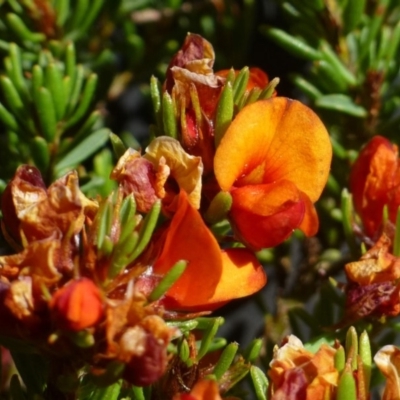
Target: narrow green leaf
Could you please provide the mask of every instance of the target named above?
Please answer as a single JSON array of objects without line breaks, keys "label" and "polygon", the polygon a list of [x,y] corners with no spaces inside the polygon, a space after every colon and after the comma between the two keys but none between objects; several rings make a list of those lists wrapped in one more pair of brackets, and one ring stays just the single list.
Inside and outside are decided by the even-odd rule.
[{"label": "narrow green leaf", "polygon": [[212,225],[222,220],[227,217],[227,213],[228,213],[232,205],[232,197],[229,192],[220,191],[212,200],[207,210],[204,215],[204,219],[210,224]]},{"label": "narrow green leaf", "polygon": [[92,103],[94,94],[96,89],[98,77],[97,74],[92,73],[88,78],[85,85],[78,107],[72,115],[68,117],[65,129],[67,129],[76,123],[85,115],[88,110],[91,103]]},{"label": "narrow green leaf", "polygon": [[42,174],[46,174],[48,168],[50,163],[50,154],[48,144],[46,140],[41,137],[37,136],[31,140],[31,154],[36,166],[41,170]]},{"label": "narrow green leaf", "polygon": [[308,45],[303,41],[291,35],[280,29],[268,27],[264,26],[265,27],[261,27],[261,32],[281,46],[291,54],[298,57],[306,60],[313,61],[321,59],[323,57],[319,51]]},{"label": "narrow green leaf", "polygon": [[32,73],[32,89],[34,93],[35,98],[39,90],[43,85],[44,81],[43,76],[43,70],[41,66],[37,64],[33,66]]},{"label": "narrow green leaf", "polygon": [[[72,29],[80,30],[81,25],[84,23],[84,20],[89,10],[90,3],[89,0],[81,0],[76,3],[76,4],[71,17],[69,24],[70,25]],[[86,32],[82,32],[82,34],[84,33]]]},{"label": "narrow green leaf", "polygon": [[359,341],[359,354],[362,362],[364,373],[365,385],[366,393],[369,393],[369,388],[371,379],[372,363],[373,363],[371,351],[371,346],[368,334],[366,331],[363,331],[360,336]]},{"label": "narrow green leaf", "polygon": [[[138,243],[139,239],[139,235],[137,231],[132,230],[129,235],[125,236],[124,240],[120,240],[114,248],[114,250],[112,254],[112,258],[110,263],[110,267],[108,271],[108,278],[113,279],[123,271],[130,263],[130,257]],[[136,222],[133,218],[131,221],[132,225]]]},{"label": "narrow green leaf", "polygon": [[357,396],[356,383],[352,372],[350,367],[346,365],[346,367],[340,376],[337,391],[336,400],[357,400]]},{"label": "narrow green leaf", "polygon": [[18,118],[23,119],[25,110],[24,105],[20,96],[11,79],[5,76],[1,76],[0,79],[1,88],[7,104],[11,110]]},{"label": "narrow green leaf", "polygon": [[320,97],[315,101],[315,105],[320,108],[329,109],[333,110],[354,116],[360,118],[365,118],[367,115],[367,111],[361,106],[355,104],[351,98],[343,94],[330,94],[328,95],[324,95]]},{"label": "narrow green leaf", "polygon": [[344,370],[346,362],[346,355],[343,346],[340,346],[337,350],[334,357],[334,361],[335,369],[337,369],[340,374],[343,370]]},{"label": "narrow green leaf", "polygon": [[217,148],[230,124],[232,120],[234,112],[233,89],[231,83],[227,82],[223,89],[218,103],[216,115],[215,128],[214,135],[215,145]]},{"label": "narrow green leaf", "polygon": [[110,134],[110,139],[116,158],[119,159],[124,154],[127,149],[127,148],[120,138],[116,135],[113,133]]},{"label": "narrow green leaf", "polygon": [[[74,65],[73,69],[73,76],[67,75],[71,77],[71,87],[72,87],[70,96],[67,102],[67,114],[70,115],[75,108],[78,102],[83,84],[84,80],[85,72],[83,65]],[[72,72],[67,70],[68,75]],[[68,63],[67,67],[68,69]],[[68,62],[68,58],[67,61]]]},{"label": "narrow green leaf", "polygon": [[263,89],[259,97],[260,100],[265,100],[270,98],[273,94],[278,84],[279,84],[280,80],[279,78],[275,77],[269,83],[266,88]]},{"label": "narrow green leaf", "polygon": [[238,350],[239,345],[236,343],[230,343],[224,350],[220,356],[219,360],[218,361],[213,370],[213,373],[216,377],[218,381],[222,376],[229,368],[231,365],[235,357]]},{"label": "narrow green leaf", "polygon": [[42,135],[46,140],[47,142],[52,143],[56,139],[57,127],[57,120],[56,115],[55,108],[51,94],[49,90],[42,86],[37,93],[36,97],[36,103],[35,105],[40,125]]},{"label": "narrow green leaf", "polygon": [[166,273],[162,279],[150,294],[149,299],[151,302],[156,301],[162,297],[173,285],[182,275],[186,269],[188,262],[184,260],[180,260]]},{"label": "narrow green leaf", "polygon": [[22,40],[30,42],[35,42],[35,43],[44,41],[47,37],[42,33],[33,33],[28,29],[23,21],[17,14],[13,13],[7,13],[6,18],[7,22],[12,31]]},{"label": "narrow green leaf", "polygon": [[161,91],[158,79],[154,76],[152,76],[150,80],[150,93],[152,101],[156,124],[158,128],[158,129],[162,129],[161,96]]},{"label": "narrow green leaf", "polygon": [[342,220],[343,228],[347,243],[349,246],[351,253],[355,258],[359,257],[359,250],[357,245],[357,241],[355,236],[353,228],[354,212],[352,198],[352,196],[345,187],[342,191],[341,200],[341,209],[343,217]]},{"label": "narrow green leaf", "polygon": [[162,99],[162,110],[163,130],[163,134],[174,138],[178,138],[178,129],[176,117],[175,115],[173,102],[171,97],[168,92],[164,92]]},{"label": "narrow green leaf", "polygon": [[347,1],[346,5],[342,13],[343,27],[344,33],[347,34],[352,31],[358,26],[362,19],[364,12],[366,4],[366,0],[351,0]]},{"label": "narrow green leaf", "polygon": [[28,100],[29,96],[27,88],[25,79],[23,73],[21,62],[21,55],[19,47],[14,43],[10,43],[9,50],[9,55],[11,63],[12,69],[12,79],[15,86],[23,99]]},{"label": "narrow green leaf", "polygon": [[70,12],[70,1],[68,0],[55,0],[55,3],[54,8],[56,12],[56,22],[57,26],[62,27],[64,26],[65,22],[67,19]]},{"label": "narrow green leaf", "polygon": [[187,321],[167,321],[166,324],[170,327],[175,327],[179,329],[182,333],[190,332],[191,330],[196,329],[198,325],[198,321],[196,320],[189,320]]},{"label": "narrow green leaf", "polygon": [[240,100],[245,92],[249,78],[250,75],[248,67],[244,67],[238,74],[235,79],[232,88],[234,104],[238,104]]},{"label": "narrow green leaf", "polygon": [[7,109],[0,103],[0,119],[6,126],[8,128],[11,130],[16,131],[18,130],[18,125],[17,121],[11,113],[9,113]]},{"label": "narrow green leaf", "polygon": [[316,100],[318,98],[322,95],[321,91],[308,81],[301,76],[296,74],[291,77],[294,84],[297,87],[304,93],[312,100]]},{"label": "narrow green leaf", "polygon": [[134,251],[130,258],[130,262],[134,261],[143,251],[147,245],[156,226],[161,209],[161,201],[157,200],[148,214],[146,215],[139,233],[139,240],[137,246]]},{"label": "narrow green leaf", "polygon": [[199,350],[197,355],[197,359],[198,361],[206,355],[209,350],[211,344],[218,330],[219,326],[223,323],[223,319],[218,317],[216,318],[208,321],[209,325],[208,326],[204,331]]},{"label": "narrow green leaf", "polygon": [[67,168],[72,168],[74,167],[94,153],[106,143],[109,137],[110,133],[109,129],[103,128],[92,133],[69,152],[59,160],[55,167],[56,175],[63,171]]},{"label": "narrow green leaf", "polygon": [[79,26],[79,30],[81,33],[81,35],[85,34],[92,26],[95,19],[98,15],[102,6],[105,5],[104,0],[91,0],[89,9],[87,13],[85,13],[85,17],[82,21]]},{"label": "narrow green leaf", "polygon": [[121,390],[122,381],[118,381],[105,387],[99,387],[97,386],[92,394],[89,399],[90,400],[118,400]]},{"label": "narrow green leaf", "polygon": [[180,358],[183,362],[187,362],[189,360],[190,354],[190,350],[189,345],[186,339],[184,338],[179,342],[178,349],[178,353]]},{"label": "narrow green leaf", "polygon": [[64,91],[64,87],[60,70],[56,66],[53,62],[52,64],[48,64],[45,70],[46,86],[50,93],[53,100],[56,117],[57,121],[60,121],[64,116],[66,108],[66,99]]},{"label": "narrow green leaf", "polygon": [[243,357],[244,355],[245,360],[249,362],[253,362],[258,358],[262,348],[263,343],[262,339],[253,339],[244,352]]},{"label": "narrow green leaf", "polygon": [[346,341],[345,345],[347,362],[351,361],[351,367],[354,371],[357,367],[358,344],[358,338],[356,330],[352,325],[348,330],[346,334]]},{"label": "narrow green leaf", "polygon": [[133,397],[132,400],[147,400],[144,394],[143,389],[142,387],[132,386],[131,386],[130,390],[132,394]]},{"label": "narrow green leaf", "polygon": [[353,74],[343,63],[338,57],[337,53],[333,50],[329,43],[322,41],[320,46],[320,50],[324,59],[328,62],[337,73],[348,85],[352,86],[356,86],[357,82],[356,78]]},{"label": "narrow green leaf", "polygon": [[369,22],[365,27],[364,35],[361,35],[360,54],[359,59],[360,61],[368,57],[371,50],[371,45],[374,41],[380,30],[383,22],[386,15],[387,9],[391,1],[392,0],[381,0],[375,4],[375,9],[372,17]]},{"label": "narrow green leaf", "polygon": [[255,392],[257,400],[267,400],[267,394],[269,383],[267,378],[264,372],[259,368],[253,365],[250,369],[250,374]]},{"label": "narrow green leaf", "polygon": [[76,63],[76,56],[75,47],[73,42],[69,42],[66,47],[65,54],[65,75],[70,77],[72,82],[73,81],[75,80],[75,74],[77,73],[76,68],[77,68]]}]

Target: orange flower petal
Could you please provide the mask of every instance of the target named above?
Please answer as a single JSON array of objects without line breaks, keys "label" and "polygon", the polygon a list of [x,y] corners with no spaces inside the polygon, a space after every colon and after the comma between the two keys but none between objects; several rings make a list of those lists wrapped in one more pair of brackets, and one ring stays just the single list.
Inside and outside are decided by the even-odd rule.
[{"label": "orange flower petal", "polygon": [[252,294],[260,290],[267,283],[267,278],[264,270],[257,259],[252,252],[242,248],[232,248],[222,252],[222,264],[223,262],[222,272],[219,283],[212,298],[208,300],[211,303],[220,303],[228,301],[234,298],[241,298]]},{"label": "orange flower petal", "polygon": [[186,394],[176,394],[173,398],[173,400],[222,400],[221,396],[220,396],[217,382],[212,380],[204,380],[199,381],[195,384],[190,393]]},{"label": "orange flower petal", "polygon": [[308,196],[301,192],[300,194],[305,206],[305,212],[303,220],[298,228],[307,236],[314,236],[318,231],[319,225],[319,221],[317,213],[315,208]]},{"label": "orange flower petal", "polygon": [[181,191],[179,198],[179,206],[164,237],[165,242],[161,253],[153,267],[155,273],[164,274],[179,260],[188,260],[188,265],[186,271],[167,293],[164,303],[166,307],[176,309],[197,310],[201,309],[212,310],[230,300],[246,296],[257,291],[266,284],[265,272],[253,254],[245,249],[231,249],[221,252],[219,245],[211,232],[204,223],[199,213],[188,202],[186,193]]},{"label": "orange flower petal", "polygon": [[188,202],[186,193],[181,190],[177,210],[164,236],[165,241],[160,255],[156,261],[153,268],[155,273],[164,274],[179,260],[187,260],[189,264],[181,277],[168,292],[168,297],[174,300],[180,308],[188,308],[206,304],[213,296],[222,272],[222,257],[218,243],[203,221],[197,210]]},{"label": "orange flower petal", "polygon": [[374,357],[374,360],[377,366],[385,377],[386,379],[386,383],[382,398],[382,400],[395,400],[400,398],[400,349],[392,345],[386,345],[378,351]]},{"label": "orange flower petal", "polygon": [[294,229],[298,228],[302,222],[305,214],[305,205],[301,195],[293,183],[286,181],[282,181],[272,184],[247,186],[233,190],[231,193],[233,202],[229,215],[235,234],[245,243],[253,249],[259,249],[267,247],[272,247],[280,243],[288,237]]},{"label": "orange flower petal", "polygon": [[[276,97],[268,100],[256,102],[244,108],[236,117],[230,126],[217,149],[214,162],[215,174],[218,182],[223,190],[228,190],[236,183],[236,185],[270,183],[283,179],[291,181],[314,202],[319,197],[328,177],[332,152],[328,134],[323,124],[315,113],[300,102],[281,97]],[[262,173],[256,173],[257,177],[251,182],[244,180],[252,171],[262,165]]]}]

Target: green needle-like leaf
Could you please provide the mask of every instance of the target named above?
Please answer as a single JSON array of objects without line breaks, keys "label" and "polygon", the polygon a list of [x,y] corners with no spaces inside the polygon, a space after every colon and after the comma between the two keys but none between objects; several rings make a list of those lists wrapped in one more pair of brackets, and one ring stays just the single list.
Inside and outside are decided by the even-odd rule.
[{"label": "green needle-like leaf", "polygon": [[213,370],[213,373],[216,377],[218,381],[227,370],[228,370],[232,363],[236,355],[239,345],[236,343],[230,343],[224,350],[220,356],[219,360],[218,361]]},{"label": "green needle-like leaf", "polygon": [[60,70],[57,67],[53,62],[47,66],[45,71],[46,81],[46,87],[50,92],[53,100],[56,117],[58,121],[62,119],[65,113],[66,107],[66,97],[64,91],[64,87]]},{"label": "green needle-like leaf", "polygon": [[85,85],[79,104],[77,108],[73,114],[68,118],[65,129],[69,128],[76,123],[85,115],[88,110],[90,105],[93,100],[93,96],[95,92],[96,87],[98,78],[96,74],[92,73],[88,78]]},{"label": "green needle-like leaf", "polygon": [[0,119],[10,130],[17,131],[18,129],[18,125],[17,121],[11,113],[9,113],[7,109],[0,103]]},{"label": "green needle-like leaf", "polygon": [[110,132],[108,128],[103,128],[92,133],[87,137],[83,140],[75,147],[61,158],[58,162],[55,167],[56,174],[57,176],[68,168],[72,168],[74,167],[94,153],[106,143],[109,137]]},{"label": "green needle-like leaf", "polygon": [[205,356],[208,352],[211,344],[218,330],[219,326],[223,323],[223,319],[218,317],[216,318],[208,321],[209,324],[206,330],[204,331],[200,347],[197,355],[197,359],[198,361]]},{"label": "green needle-like leaf", "polygon": [[364,374],[366,394],[369,392],[370,381],[371,379],[372,361],[371,346],[368,334],[366,331],[363,331],[360,336],[359,341],[359,353],[362,363]]},{"label": "green needle-like leaf", "polygon": [[367,111],[361,106],[355,104],[351,98],[343,94],[331,94],[329,95],[324,95],[320,97],[316,100],[315,105],[320,108],[328,109],[337,111],[354,116],[360,118],[365,118],[367,115]]},{"label": "green needle-like leaf", "polygon": [[262,339],[254,339],[248,346],[244,352],[243,356],[247,362],[253,362],[258,358],[262,348],[263,343]]},{"label": "green needle-like leaf", "polygon": [[44,138],[37,136],[31,142],[31,154],[36,166],[41,170],[43,174],[46,174],[48,168],[50,163],[50,154],[48,144]]},{"label": "green needle-like leaf", "polygon": [[357,367],[358,344],[358,338],[356,330],[353,326],[348,329],[346,336],[346,342],[345,344],[347,361],[348,363],[351,358],[351,367],[354,371]]},{"label": "green needle-like leaf", "polygon": [[266,400],[267,398],[267,392],[269,384],[268,380],[264,372],[259,368],[253,365],[250,369],[250,374],[255,392],[257,400]]},{"label": "green needle-like leaf", "polygon": [[313,61],[319,60],[322,56],[320,52],[307,44],[303,41],[294,37],[282,30],[276,28],[266,27],[262,27],[261,31],[268,36],[268,37],[281,46],[293,55],[306,60]]},{"label": "green needle-like leaf", "polygon": [[218,103],[216,116],[214,137],[215,145],[217,148],[232,120],[234,112],[233,89],[231,83],[227,82],[223,89]]},{"label": "green needle-like leaf", "polygon": [[110,134],[110,139],[114,152],[114,153],[118,160],[123,154],[124,154],[127,149],[127,148],[120,138],[116,135],[113,133]]},{"label": "green needle-like leaf", "polygon": [[44,41],[47,37],[42,33],[33,33],[28,29],[23,21],[19,16],[14,13],[8,13],[6,16],[7,23],[11,29],[21,40],[35,43]]},{"label": "green needle-like leaf", "polygon": [[137,246],[132,254],[129,258],[130,262],[136,259],[142,252],[145,248],[149,242],[158,220],[159,215],[161,210],[161,201],[159,200],[154,203],[152,208],[143,221],[143,225],[140,230],[139,235],[139,240]]},{"label": "green needle-like leaf", "polygon": [[347,364],[339,379],[339,384],[338,384],[336,400],[357,400],[357,395],[356,384],[351,368]]},{"label": "green needle-like leaf", "polygon": [[57,121],[55,108],[51,94],[49,90],[42,86],[38,91],[36,97],[36,109],[43,137],[51,144],[56,138],[57,128]]},{"label": "green needle-like leaf", "polygon": [[248,67],[244,67],[235,78],[232,88],[233,94],[234,103],[237,104],[242,97],[245,92],[249,78],[250,72],[249,74],[249,69]]},{"label": "green needle-like leaf", "polygon": [[[75,108],[78,102],[83,84],[84,80],[85,72],[83,65],[78,65],[74,67],[74,71],[73,76],[69,75],[72,79],[71,84],[72,89],[71,90],[71,94],[69,99],[67,103],[67,114],[70,115]],[[67,70],[68,74],[72,72]],[[67,66],[68,68],[68,63]]]},{"label": "green needle-like leaf", "polygon": [[175,282],[179,279],[186,269],[188,263],[184,260],[180,260],[168,271],[156,287],[152,292],[149,297],[149,301],[155,301],[159,299],[172,287]]},{"label": "green needle-like leaf", "polygon": [[171,97],[168,92],[164,92],[162,99],[162,110],[163,130],[163,134],[174,138],[178,138],[178,130],[176,117],[175,115],[173,102]]}]

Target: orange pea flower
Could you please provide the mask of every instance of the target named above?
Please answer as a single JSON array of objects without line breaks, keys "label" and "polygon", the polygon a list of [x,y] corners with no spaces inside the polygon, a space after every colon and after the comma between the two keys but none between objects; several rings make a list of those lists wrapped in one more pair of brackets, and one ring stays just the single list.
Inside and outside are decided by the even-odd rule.
[{"label": "orange pea flower", "polygon": [[386,383],[381,399],[384,400],[396,400],[400,398],[400,349],[392,345],[386,345],[377,352],[374,358],[376,365],[385,377],[386,379]]},{"label": "orange pea flower", "polygon": [[229,249],[221,251],[217,241],[202,219],[200,213],[189,203],[185,191],[180,191],[178,207],[169,225],[161,235],[157,242],[161,244],[161,250],[153,266],[154,274],[165,274],[179,260],[188,260],[188,266],[183,274],[167,293],[163,301],[165,307],[169,309],[196,310],[212,310],[232,299],[243,297],[254,293],[264,286],[266,282],[266,276],[263,269],[252,252],[241,248]]},{"label": "orange pea flower", "polygon": [[336,389],[338,382],[339,374],[334,365],[334,358],[336,350],[328,345],[322,344],[320,348],[315,354],[305,349],[301,341],[295,336],[291,335],[287,339],[286,343],[281,347],[275,346],[273,358],[270,364],[271,368],[268,373],[270,380],[271,400],[284,399],[288,398],[309,400],[331,398]]},{"label": "orange pea flower", "polygon": [[389,219],[393,222],[395,222],[398,207],[400,204],[400,168],[398,150],[397,146],[389,142],[386,138],[379,136],[374,136],[369,142],[361,151],[357,159],[353,165],[350,176],[350,188],[353,196],[353,200],[355,209],[362,219],[364,230],[367,235],[374,238],[378,238],[381,229],[383,210],[384,206],[388,205]]},{"label": "orange pea flower", "polygon": [[82,278],[81,279],[73,281],[60,289],[55,293],[50,301],[49,306],[53,314],[56,321],[60,328],[74,331],[78,331],[92,326],[99,322],[103,316],[103,304],[100,292],[96,285],[90,279]]},{"label": "orange pea flower", "polygon": [[230,191],[233,201],[229,216],[235,235],[244,243],[254,249],[258,249],[275,246],[287,238],[295,228],[299,228],[308,236],[314,235],[318,229],[318,218],[313,204],[319,197],[328,177],[332,152],[328,134],[323,124],[314,112],[297,101],[279,97],[275,97],[268,100],[258,101],[242,109],[230,125],[216,151],[214,162],[215,175],[222,191]]}]

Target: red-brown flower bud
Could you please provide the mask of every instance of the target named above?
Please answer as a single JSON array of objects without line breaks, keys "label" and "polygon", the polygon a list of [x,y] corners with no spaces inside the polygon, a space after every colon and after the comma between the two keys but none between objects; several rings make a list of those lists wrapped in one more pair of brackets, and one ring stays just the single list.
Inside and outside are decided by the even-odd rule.
[{"label": "red-brown flower bud", "polygon": [[97,286],[90,280],[86,278],[81,278],[70,283],[58,290],[53,296],[49,304],[55,319],[60,328],[74,331],[78,331],[93,326],[99,322],[103,315],[103,305],[100,292]]},{"label": "red-brown flower bud", "polygon": [[[122,347],[126,346],[128,339],[130,343],[129,346],[134,347],[131,351],[133,355],[130,360],[126,365],[123,377],[129,382],[137,386],[146,386],[151,384],[158,380],[164,373],[167,365],[167,358],[166,345],[163,340],[158,339],[153,336],[153,334],[139,327],[131,328],[125,335],[121,343]],[[127,351],[127,349],[122,350]]]}]

